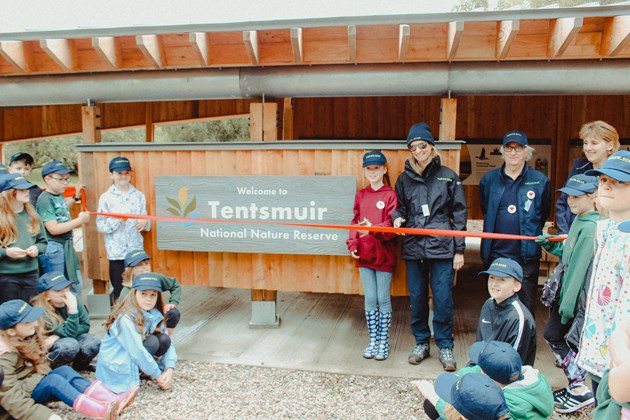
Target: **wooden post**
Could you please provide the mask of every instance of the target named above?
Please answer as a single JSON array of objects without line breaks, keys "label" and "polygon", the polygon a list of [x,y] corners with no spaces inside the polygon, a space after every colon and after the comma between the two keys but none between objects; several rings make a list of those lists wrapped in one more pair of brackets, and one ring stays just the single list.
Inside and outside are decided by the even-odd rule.
[{"label": "wooden post", "polygon": [[292,98],[284,98],[283,105],[283,133],[282,140],[290,140],[294,139],[294,118],[292,102]]},{"label": "wooden post", "polygon": [[[88,294],[88,305],[91,317],[106,317],[109,313],[109,297],[107,293],[109,289],[109,280],[94,278],[99,275],[99,265],[100,257],[98,247],[95,243],[98,238],[98,234],[95,223],[88,223],[82,227],[84,248],[81,257],[82,275],[85,279],[92,278],[93,292]],[[100,143],[101,139],[100,124],[100,110],[98,106],[90,105],[81,107],[83,140],[84,143]],[[91,185],[86,180],[95,180],[93,155],[80,154],[78,159],[79,183],[85,185]],[[85,195],[87,209],[96,209],[98,199],[97,192],[90,188],[85,188]]]},{"label": "wooden post", "polygon": [[[442,98],[441,100],[440,113],[439,140],[455,140],[456,138],[457,98]],[[454,161],[442,162],[456,171],[454,172],[459,172],[460,151],[456,151],[458,152],[452,155]]]},{"label": "wooden post", "polygon": [[[277,291],[273,290],[257,289],[251,289],[252,315],[249,324],[250,328],[267,328],[271,327],[275,328],[279,327],[280,319],[277,314]],[[277,121],[278,105],[274,102],[269,103],[254,103],[250,104],[250,135],[252,141],[256,141],[277,140]]]},{"label": "wooden post", "polygon": [[153,112],[153,108],[151,102],[147,102],[145,105],[145,142],[154,142],[154,135]]}]

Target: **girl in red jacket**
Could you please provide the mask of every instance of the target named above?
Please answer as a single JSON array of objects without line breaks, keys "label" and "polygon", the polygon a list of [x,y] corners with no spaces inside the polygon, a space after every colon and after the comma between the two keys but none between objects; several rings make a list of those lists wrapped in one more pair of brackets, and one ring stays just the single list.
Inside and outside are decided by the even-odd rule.
[{"label": "girl in red jacket", "polygon": [[[380,361],[387,359],[389,352],[389,334],[392,318],[390,290],[392,275],[396,263],[395,246],[395,234],[364,231],[350,231],[347,246],[359,269],[365,296],[365,311],[370,341],[362,356]],[[386,158],[381,152],[366,152],[363,157],[364,176],[371,185],[357,192],[354,205],[354,217],[351,224],[355,225],[391,227],[392,214],[397,207],[397,198],[395,192],[389,185]]]}]

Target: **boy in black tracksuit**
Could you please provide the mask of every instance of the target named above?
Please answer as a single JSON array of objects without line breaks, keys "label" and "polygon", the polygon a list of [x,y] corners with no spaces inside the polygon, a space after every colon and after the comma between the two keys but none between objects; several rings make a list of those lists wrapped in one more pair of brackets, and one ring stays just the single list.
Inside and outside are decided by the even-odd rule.
[{"label": "boy in black tracksuit", "polygon": [[521,266],[513,260],[506,258],[497,258],[486,271],[479,274],[489,274],[488,283],[488,290],[491,297],[485,302],[481,310],[477,332],[477,341],[489,342],[494,340],[509,343],[518,352],[521,357],[523,365],[534,366],[536,351],[536,325],[531,313],[519,299],[517,293],[520,289],[523,276]]}]

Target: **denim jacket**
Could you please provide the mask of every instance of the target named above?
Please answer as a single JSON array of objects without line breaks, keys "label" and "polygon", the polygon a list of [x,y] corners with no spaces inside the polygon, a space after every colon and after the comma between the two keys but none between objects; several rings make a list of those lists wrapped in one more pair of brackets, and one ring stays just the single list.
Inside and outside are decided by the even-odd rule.
[{"label": "denim jacket", "polygon": [[[159,377],[163,370],[170,368],[174,368],[177,361],[177,356],[173,343],[161,358],[159,363],[143,346],[143,337],[138,332],[131,317],[127,315],[122,315],[112,324],[101,345],[97,363],[96,378],[106,384],[109,389],[116,393],[122,393],[126,391],[132,386],[140,383],[139,375],[141,371],[155,379]],[[143,311],[144,319],[144,333],[152,333],[164,318],[158,309],[154,308],[149,311]],[[166,327],[162,332],[167,333]]]}]

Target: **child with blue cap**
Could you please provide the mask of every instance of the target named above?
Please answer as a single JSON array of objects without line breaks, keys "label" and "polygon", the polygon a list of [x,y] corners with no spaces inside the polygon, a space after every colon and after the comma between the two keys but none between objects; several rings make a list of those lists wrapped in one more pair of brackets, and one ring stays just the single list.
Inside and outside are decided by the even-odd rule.
[{"label": "child with blue cap", "polygon": [[[504,393],[499,386],[486,375],[479,373],[469,373],[462,376],[452,373],[446,372],[437,377],[435,384],[435,393],[456,410],[458,414],[469,420],[490,420],[507,419],[510,412],[506,402]],[[447,418],[452,418],[453,412],[448,408],[446,408]]]},{"label": "child with blue cap", "polygon": [[[177,354],[168,335],[161,309],[163,305],[161,294],[162,288],[160,280],[155,273],[145,273],[134,277],[131,291],[117,303],[105,324],[106,334],[102,344],[97,363],[96,378],[101,381],[117,395],[132,391],[140,385],[140,371],[154,379],[160,388],[169,389],[172,384],[173,374],[177,359]],[[127,372],[122,376],[120,372]]]},{"label": "child with blue cap", "polygon": [[[27,180],[29,176],[35,160],[31,154],[19,151],[11,155],[9,161],[8,172],[12,174],[19,174]],[[43,190],[39,186],[35,185],[29,189],[29,193],[30,201],[33,206],[36,206],[37,201]]]},{"label": "child with blue cap", "polygon": [[608,340],[613,327],[612,322],[630,311],[630,281],[627,280],[630,267],[630,235],[620,232],[619,225],[630,217],[630,151],[622,150],[611,155],[601,168],[588,170],[585,175],[599,176],[598,198],[601,211],[607,211],[610,218],[598,221],[596,236],[596,253],[593,261],[591,281],[587,294],[586,308],[577,361],[578,365],[588,371],[591,377],[593,391],[597,396],[597,386],[603,375],[611,366],[610,354],[602,349],[608,347]]},{"label": "child with blue cap", "polygon": [[[111,305],[118,300],[122,289],[123,275],[125,267],[124,262],[126,254],[132,250],[143,248],[144,244],[143,232],[150,230],[150,220],[126,219],[104,216],[97,216],[96,221],[97,230],[104,234],[106,251],[109,262],[109,275],[113,290],[110,296]],[[145,195],[131,184],[133,172],[130,162],[128,158],[119,156],[112,159],[109,164],[109,168],[112,185],[99,197],[98,208],[98,213],[112,213],[138,215],[147,215],[146,200]]]},{"label": "child with blue cap", "polygon": [[34,184],[30,183],[21,174],[0,175],[0,303],[10,300],[17,299],[28,301],[37,294],[36,288],[39,275],[38,256],[45,253],[47,242],[45,229],[29,199],[29,190],[34,188]]},{"label": "child with blue cap", "polygon": [[508,258],[501,257],[494,260],[487,270],[478,274],[488,274],[488,289],[490,297],[484,304],[481,310],[478,325],[476,340],[485,342],[494,341],[502,341],[511,344],[521,357],[523,364],[533,366],[536,353],[536,325],[534,319],[525,305],[521,302],[517,293],[521,288],[523,277],[523,271],[519,263]]},{"label": "child with blue cap", "polygon": [[[389,354],[389,335],[392,319],[392,310],[390,292],[392,274],[396,264],[396,235],[392,233],[361,231],[350,230],[346,243],[351,255],[356,261],[365,295],[364,307],[369,336],[369,343],[363,353],[363,357],[381,361],[387,359]],[[354,216],[351,223],[353,225],[392,227],[391,217],[397,205],[397,196],[389,184],[387,161],[385,155],[377,150],[363,154],[363,166],[364,176],[370,184],[356,193],[354,204]]]},{"label": "child with blue cap", "polygon": [[44,404],[53,400],[60,400],[77,412],[91,418],[108,419],[115,419],[118,402],[112,399],[97,399],[86,394],[92,383],[67,365],[51,370],[46,358],[46,352],[43,347],[43,338],[36,330],[36,323],[45,311],[40,307],[33,307],[21,300],[11,300],[0,305],[0,366],[4,371],[4,381],[0,390],[0,405],[11,418],[62,419]]},{"label": "child with blue cap", "polygon": [[71,363],[76,370],[94,370],[90,363],[97,355],[100,347],[100,339],[94,335],[89,333],[90,327],[89,314],[79,295],[75,294],[71,291],[71,283],[62,273],[53,271],[45,274],[39,278],[37,290],[39,294],[33,298],[33,305],[44,308],[42,331],[46,338],[44,343],[49,352],[47,357],[53,367]]},{"label": "child with blue cap", "polygon": [[[600,216],[596,206],[597,194],[597,178],[583,174],[578,174],[569,178],[564,187],[558,190],[566,195],[569,208],[576,217],[571,224],[568,235],[564,241],[550,242],[547,236],[539,236],[536,242],[541,244],[546,251],[560,258],[560,262],[556,268],[552,277],[558,279],[558,288],[554,297],[542,302],[549,307],[549,318],[544,331],[544,338],[554,354],[568,381],[568,387],[554,393],[558,413],[572,413],[594,403],[594,395],[585,385],[586,371],[575,364],[577,353],[570,348],[565,337],[571,328],[580,308],[584,286],[589,280],[591,264],[595,251],[594,247],[596,228]],[[544,287],[543,298],[547,296]]]}]

